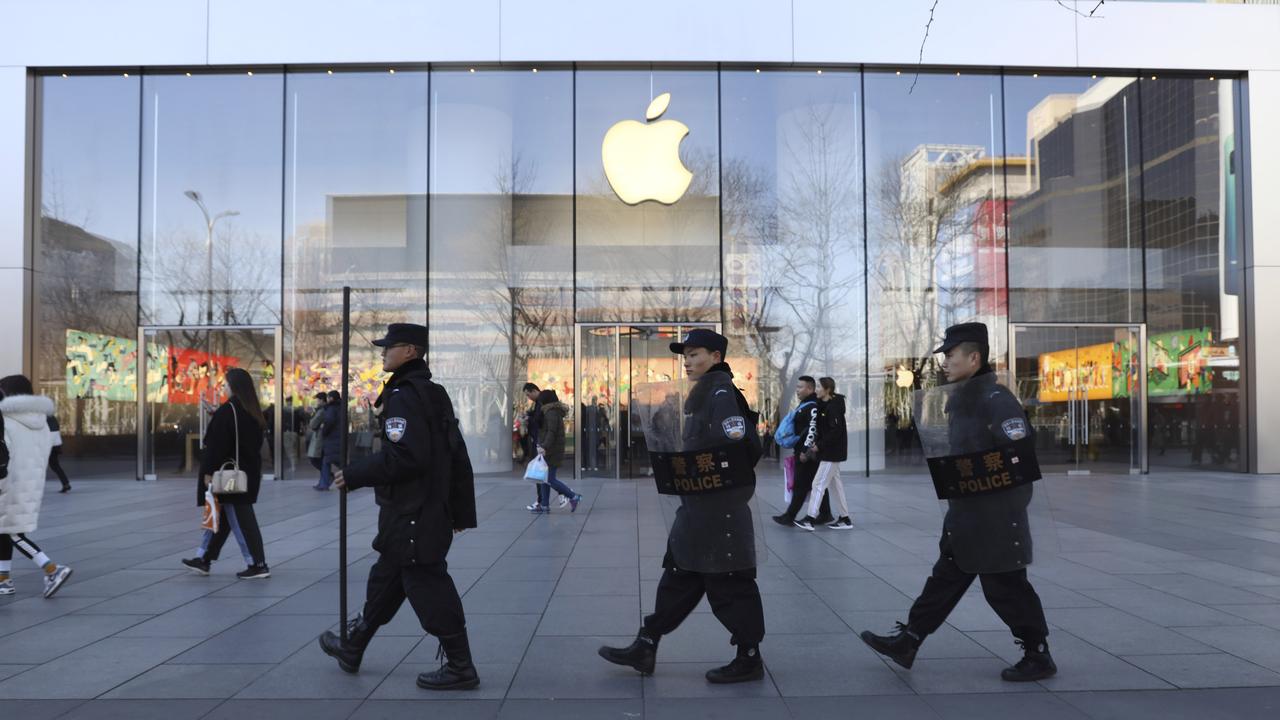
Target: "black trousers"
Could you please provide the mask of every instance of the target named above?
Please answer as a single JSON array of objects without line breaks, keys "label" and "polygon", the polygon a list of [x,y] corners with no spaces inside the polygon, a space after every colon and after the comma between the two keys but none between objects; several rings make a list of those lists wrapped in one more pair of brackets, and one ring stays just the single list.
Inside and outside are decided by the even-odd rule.
[{"label": "black trousers", "polygon": [[952,558],[943,553],[935,564],[922,592],[910,609],[907,629],[922,638],[936,631],[959,602],[975,578],[979,578],[986,601],[1011,630],[1015,637],[1031,645],[1044,641],[1049,631],[1040,599],[1028,579],[1026,569],[1008,572],[976,575],[962,571]]},{"label": "black trousers", "polygon": [[264,544],[259,525],[252,504],[226,504],[221,506],[220,520],[218,529],[210,540],[204,555],[206,560],[217,560],[223,546],[234,528],[238,529],[245,542],[254,563],[260,565],[266,565]]},{"label": "black trousers", "polygon": [[466,627],[465,616],[460,596],[444,561],[432,564],[403,566],[389,559],[382,554],[370,571],[367,584],[367,595],[363,613],[366,622],[376,628],[391,622],[407,597],[424,631],[437,637],[445,637],[464,632]]},{"label": "black trousers", "polygon": [[765,634],[763,609],[754,569],[729,573],[707,574],[686,571],[668,566],[661,578],[657,589],[654,613],[645,617],[643,623],[644,632],[657,638],[675,630],[697,606],[705,594],[714,615],[731,632],[731,641],[734,645],[749,647],[758,646]]},{"label": "black trousers", "polygon": [[70,486],[68,478],[60,463],[60,447],[55,446],[51,450],[48,460],[48,466],[56,475],[59,479],[62,487],[66,488]]},{"label": "black trousers", "polygon": [[[794,520],[798,517],[802,517],[807,513],[803,512],[820,464],[818,461],[808,462],[797,461],[795,467],[795,476],[792,499],[784,513],[788,517]],[[819,509],[820,516],[827,516],[831,515],[829,499],[825,491]]]}]

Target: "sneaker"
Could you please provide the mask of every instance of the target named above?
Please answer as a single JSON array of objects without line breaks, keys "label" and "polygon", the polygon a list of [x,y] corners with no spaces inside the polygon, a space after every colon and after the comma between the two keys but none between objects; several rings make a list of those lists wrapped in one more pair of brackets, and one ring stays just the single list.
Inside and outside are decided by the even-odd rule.
[{"label": "sneaker", "polygon": [[806,517],[795,521],[792,524],[796,527],[809,532],[813,532],[815,530],[813,522],[810,518]]},{"label": "sneaker", "polygon": [[201,557],[182,559],[182,564],[197,574],[205,576],[209,575],[212,562]]},{"label": "sneaker", "polygon": [[558,501],[558,507],[562,509],[564,508],[572,502],[571,498],[561,495]]},{"label": "sneaker", "polygon": [[[569,500],[571,507],[571,512],[576,512],[576,510],[583,497],[581,494],[578,494]],[[563,505],[560,506],[563,507]]]},{"label": "sneaker", "polygon": [[851,520],[848,516],[842,516],[842,517],[826,526],[830,529],[839,530],[846,530],[853,529],[854,526]]},{"label": "sneaker", "polygon": [[538,503],[534,503],[527,506],[526,507],[527,510],[535,514],[547,512],[548,508]]},{"label": "sneaker", "polygon": [[264,564],[260,565],[250,565],[243,571],[237,573],[237,577],[241,579],[264,579],[270,577],[270,569]]},{"label": "sneaker", "polygon": [[43,596],[50,599],[60,588],[72,574],[72,569],[64,565],[57,568],[52,574],[45,574]]},{"label": "sneaker", "polygon": [[11,595],[16,592],[15,587],[11,579],[6,579],[0,582],[0,596],[7,595]]}]

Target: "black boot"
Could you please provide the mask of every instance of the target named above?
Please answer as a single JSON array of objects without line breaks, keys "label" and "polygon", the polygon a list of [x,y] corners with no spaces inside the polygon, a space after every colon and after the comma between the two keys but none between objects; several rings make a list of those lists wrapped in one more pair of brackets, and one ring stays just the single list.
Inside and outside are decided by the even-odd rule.
[{"label": "black boot", "polygon": [[1014,665],[1003,670],[1001,676],[1003,680],[1013,682],[1027,682],[1041,680],[1051,677],[1056,674],[1057,668],[1049,652],[1047,641],[1042,640],[1034,643],[1028,643],[1021,640],[1014,641],[1024,649],[1024,657]]},{"label": "black boot", "polygon": [[633,642],[625,648],[618,648],[603,646],[598,649],[598,654],[607,661],[619,665],[630,667],[645,675],[651,675],[654,671],[656,660],[656,650],[659,638],[649,636],[642,627]]},{"label": "black boot", "polygon": [[905,624],[897,623],[895,635],[883,636],[874,634],[869,631],[864,631],[859,635],[863,642],[877,652],[888,657],[904,668],[908,669],[912,667],[917,652],[923,640],[911,633]]},{"label": "black boot", "polygon": [[331,631],[325,631],[319,638],[319,643],[323,652],[337,660],[340,667],[345,672],[354,674],[358,671],[365,650],[376,632],[376,628],[364,622],[362,615],[358,615],[348,623],[347,638],[345,644],[339,636]]},{"label": "black boot", "polygon": [[736,657],[727,665],[709,670],[705,675],[707,681],[714,684],[726,684],[743,682],[762,679],[764,675],[764,666],[757,646],[746,646],[738,645]]},{"label": "black boot", "polygon": [[463,690],[476,688],[479,684],[478,674],[472,660],[467,634],[465,630],[454,635],[440,637],[437,658],[444,660],[438,670],[419,674],[416,681],[418,687],[431,690]]}]

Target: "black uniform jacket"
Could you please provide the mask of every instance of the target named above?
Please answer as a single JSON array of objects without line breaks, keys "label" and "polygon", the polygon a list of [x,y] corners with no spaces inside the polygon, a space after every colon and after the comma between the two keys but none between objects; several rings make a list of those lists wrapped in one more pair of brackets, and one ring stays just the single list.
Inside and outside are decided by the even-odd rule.
[{"label": "black uniform jacket", "polygon": [[204,506],[207,486],[203,479],[222,467],[225,463],[236,459],[237,426],[239,431],[239,467],[247,476],[247,492],[238,494],[218,494],[217,499],[220,504],[239,505],[251,505],[256,503],[262,480],[262,449],[265,431],[241,404],[239,400],[233,397],[218,408],[211,417],[206,430],[197,485],[197,505]]},{"label": "black uniform jacket", "polygon": [[[989,495],[950,500],[944,522],[944,533],[940,545],[943,554],[952,557],[964,572],[979,574],[1007,572],[1023,569],[1032,562],[1032,544],[1027,511],[1032,495],[1032,484],[1025,485]],[[949,401],[947,410],[949,443],[956,453],[970,453],[1002,446],[1021,438],[1029,431],[1024,410],[1014,395],[988,372],[969,380]]]},{"label": "black uniform jacket", "polygon": [[356,461],[344,470],[344,480],[350,490],[373,486],[379,509],[378,533],[373,542],[373,549],[404,565],[437,563],[444,560],[450,547],[453,533],[449,504],[449,482],[447,473],[436,469],[436,462],[445,463],[445,459],[433,457],[427,407],[422,398],[428,391],[431,374],[423,360],[416,359],[400,367],[386,383],[376,403],[383,408],[383,441],[379,452]]}]

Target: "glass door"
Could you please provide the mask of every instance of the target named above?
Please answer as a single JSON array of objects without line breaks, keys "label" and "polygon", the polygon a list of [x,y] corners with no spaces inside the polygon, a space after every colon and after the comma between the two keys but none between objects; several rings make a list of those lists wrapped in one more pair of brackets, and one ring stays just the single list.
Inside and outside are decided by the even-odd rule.
[{"label": "glass door", "polygon": [[138,479],[192,478],[198,470],[203,438],[209,417],[228,396],[225,386],[226,371],[235,367],[246,369],[254,379],[260,405],[269,423],[262,452],[264,480],[274,479],[279,471],[276,461],[280,456],[280,385],[276,368],[280,367],[281,335],[278,327],[184,328],[143,328],[139,330],[140,371],[139,430]]},{"label": "glass door", "polygon": [[1026,408],[1037,437],[1038,456],[1043,469],[1071,474],[1145,472],[1147,466],[1145,432],[1146,392],[1145,325],[1124,325],[1090,324],[1066,325],[1042,324],[1014,324],[1011,350],[1018,393]]}]

